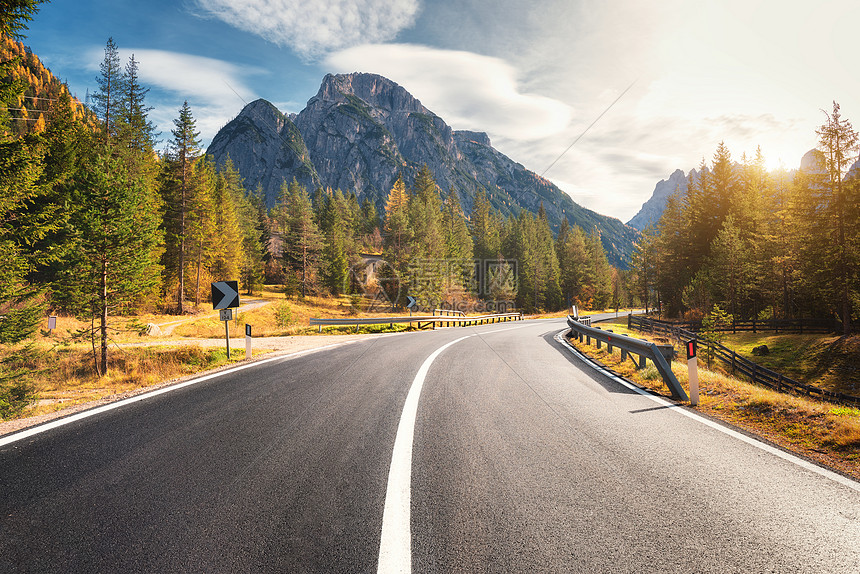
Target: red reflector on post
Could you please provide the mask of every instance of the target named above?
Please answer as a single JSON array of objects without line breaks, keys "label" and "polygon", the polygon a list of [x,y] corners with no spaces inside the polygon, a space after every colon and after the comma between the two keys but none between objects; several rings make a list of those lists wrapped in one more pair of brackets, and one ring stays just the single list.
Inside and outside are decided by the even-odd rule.
[{"label": "red reflector on post", "polygon": [[696,340],[692,340],[687,342],[687,359],[695,358],[697,355],[697,344]]}]

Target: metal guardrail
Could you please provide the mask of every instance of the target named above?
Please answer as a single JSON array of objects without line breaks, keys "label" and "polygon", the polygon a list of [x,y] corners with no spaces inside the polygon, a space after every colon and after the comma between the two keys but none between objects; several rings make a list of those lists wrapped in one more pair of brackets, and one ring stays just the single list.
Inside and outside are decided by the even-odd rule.
[{"label": "metal guardrail", "polygon": [[445,309],[440,309],[436,308],[438,309],[434,309],[432,313],[434,316],[438,314],[440,316],[466,316],[465,312],[457,310]]},{"label": "metal guardrail", "polygon": [[355,325],[356,331],[360,325],[418,323],[419,328],[430,326],[435,329],[436,325],[445,326],[471,326],[511,321],[522,320],[522,313],[504,313],[476,316],[415,316],[393,317],[363,318],[310,318],[310,325],[319,327],[320,333],[323,326],[346,326]]},{"label": "metal guardrail", "polygon": [[628,315],[628,328],[663,335],[676,340],[682,345],[691,340],[697,340],[700,348],[700,360],[704,353],[722,362],[734,374],[739,373],[750,378],[751,382],[762,385],[778,392],[793,392],[797,394],[811,396],[816,395],[822,399],[855,406],[860,405],[860,397],[832,391],[799,382],[747,359],[721,344],[701,338],[696,333],[674,326],[670,323]]},{"label": "metal guardrail", "polygon": [[[571,333],[578,341],[590,344],[593,338],[600,349],[601,343],[607,344],[610,354],[615,346],[622,350],[622,360],[627,359],[627,354],[634,354],[639,356],[638,368],[644,368],[648,359],[652,360],[662,377],[664,382],[674,397],[684,401],[689,401],[687,394],[681,386],[671,369],[670,363],[674,355],[674,349],[672,345],[661,345],[585,325],[571,316],[568,316],[567,323],[571,329]],[[631,359],[635,361],[631,355]]]}]

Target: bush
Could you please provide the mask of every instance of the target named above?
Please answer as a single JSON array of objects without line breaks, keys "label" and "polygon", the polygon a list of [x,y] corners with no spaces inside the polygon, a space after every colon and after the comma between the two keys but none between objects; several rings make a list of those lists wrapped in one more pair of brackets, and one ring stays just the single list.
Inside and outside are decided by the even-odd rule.
[{"label": "bush", "polygon": [[275,309],[275,319],[278,327],[283,328],[288,327],[292,322],[292,309],[287,301],[283,301],[278,304]]},{"label": "bush", "polygon": [[27,381],[22,379],[18,379],[10,383],[0,386],[0,420],[12,418],[20,414],[23,409],[33,403],[36,399],[35,391],[31,384]]}]

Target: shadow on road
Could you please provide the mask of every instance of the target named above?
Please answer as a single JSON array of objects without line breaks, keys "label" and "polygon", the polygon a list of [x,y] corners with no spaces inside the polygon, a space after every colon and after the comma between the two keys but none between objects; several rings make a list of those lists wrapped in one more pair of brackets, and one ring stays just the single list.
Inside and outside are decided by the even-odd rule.
[{"label": "shadow on road", "polygon": [[606,390],[607,392],[619,394],[639,394],[634,391],[622,386],[607,378],[589,366],[584,364],[583,361],[573,354],[562,344],[555,339],[558,330],[554,330],[540,335],[546,342],[558,350],[566,359],[569,363],[579,369],[583,374],[591,379]]}]

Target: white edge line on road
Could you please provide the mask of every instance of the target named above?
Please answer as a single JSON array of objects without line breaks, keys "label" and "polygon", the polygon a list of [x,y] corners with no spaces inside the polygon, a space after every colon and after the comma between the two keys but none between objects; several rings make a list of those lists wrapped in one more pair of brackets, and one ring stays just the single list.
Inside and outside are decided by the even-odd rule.
[{"label": "white edge line on road", "polygon": [[315,348],[302,350],[297,352],[256,361],[200,377],[114,402],[84,411],[23,430],[0,438],[0,447],[2,447],[51,430],[137,402],[193,385],[222,376],[275,361],[286,360],[356,342],[358,340],[351,340]]},{"label": "white edge line on road", "polygon": [[447,348],[474,335],[467,335],[446,344],[434,351],[423,363],[419,369],[408,392],[396,433],[388,479],[383,517],[377,573],[411,573],[411,482],[413,439],[419,399],[425,378],[434,360]]},{"label": "white edge line on road", "polygon": [[678,404],[654,395],[609,372],[583,355],[564,338],[566,329],[556,334],[555,339],[562,344],[575,355],[598,372],[625,387],[663,406],[676,407],[673,411],[748,444],[845,486],[854,490],[860,492],[860,483],[842,475],[822,467],[756,439],[710,420],[687,409]]}]

